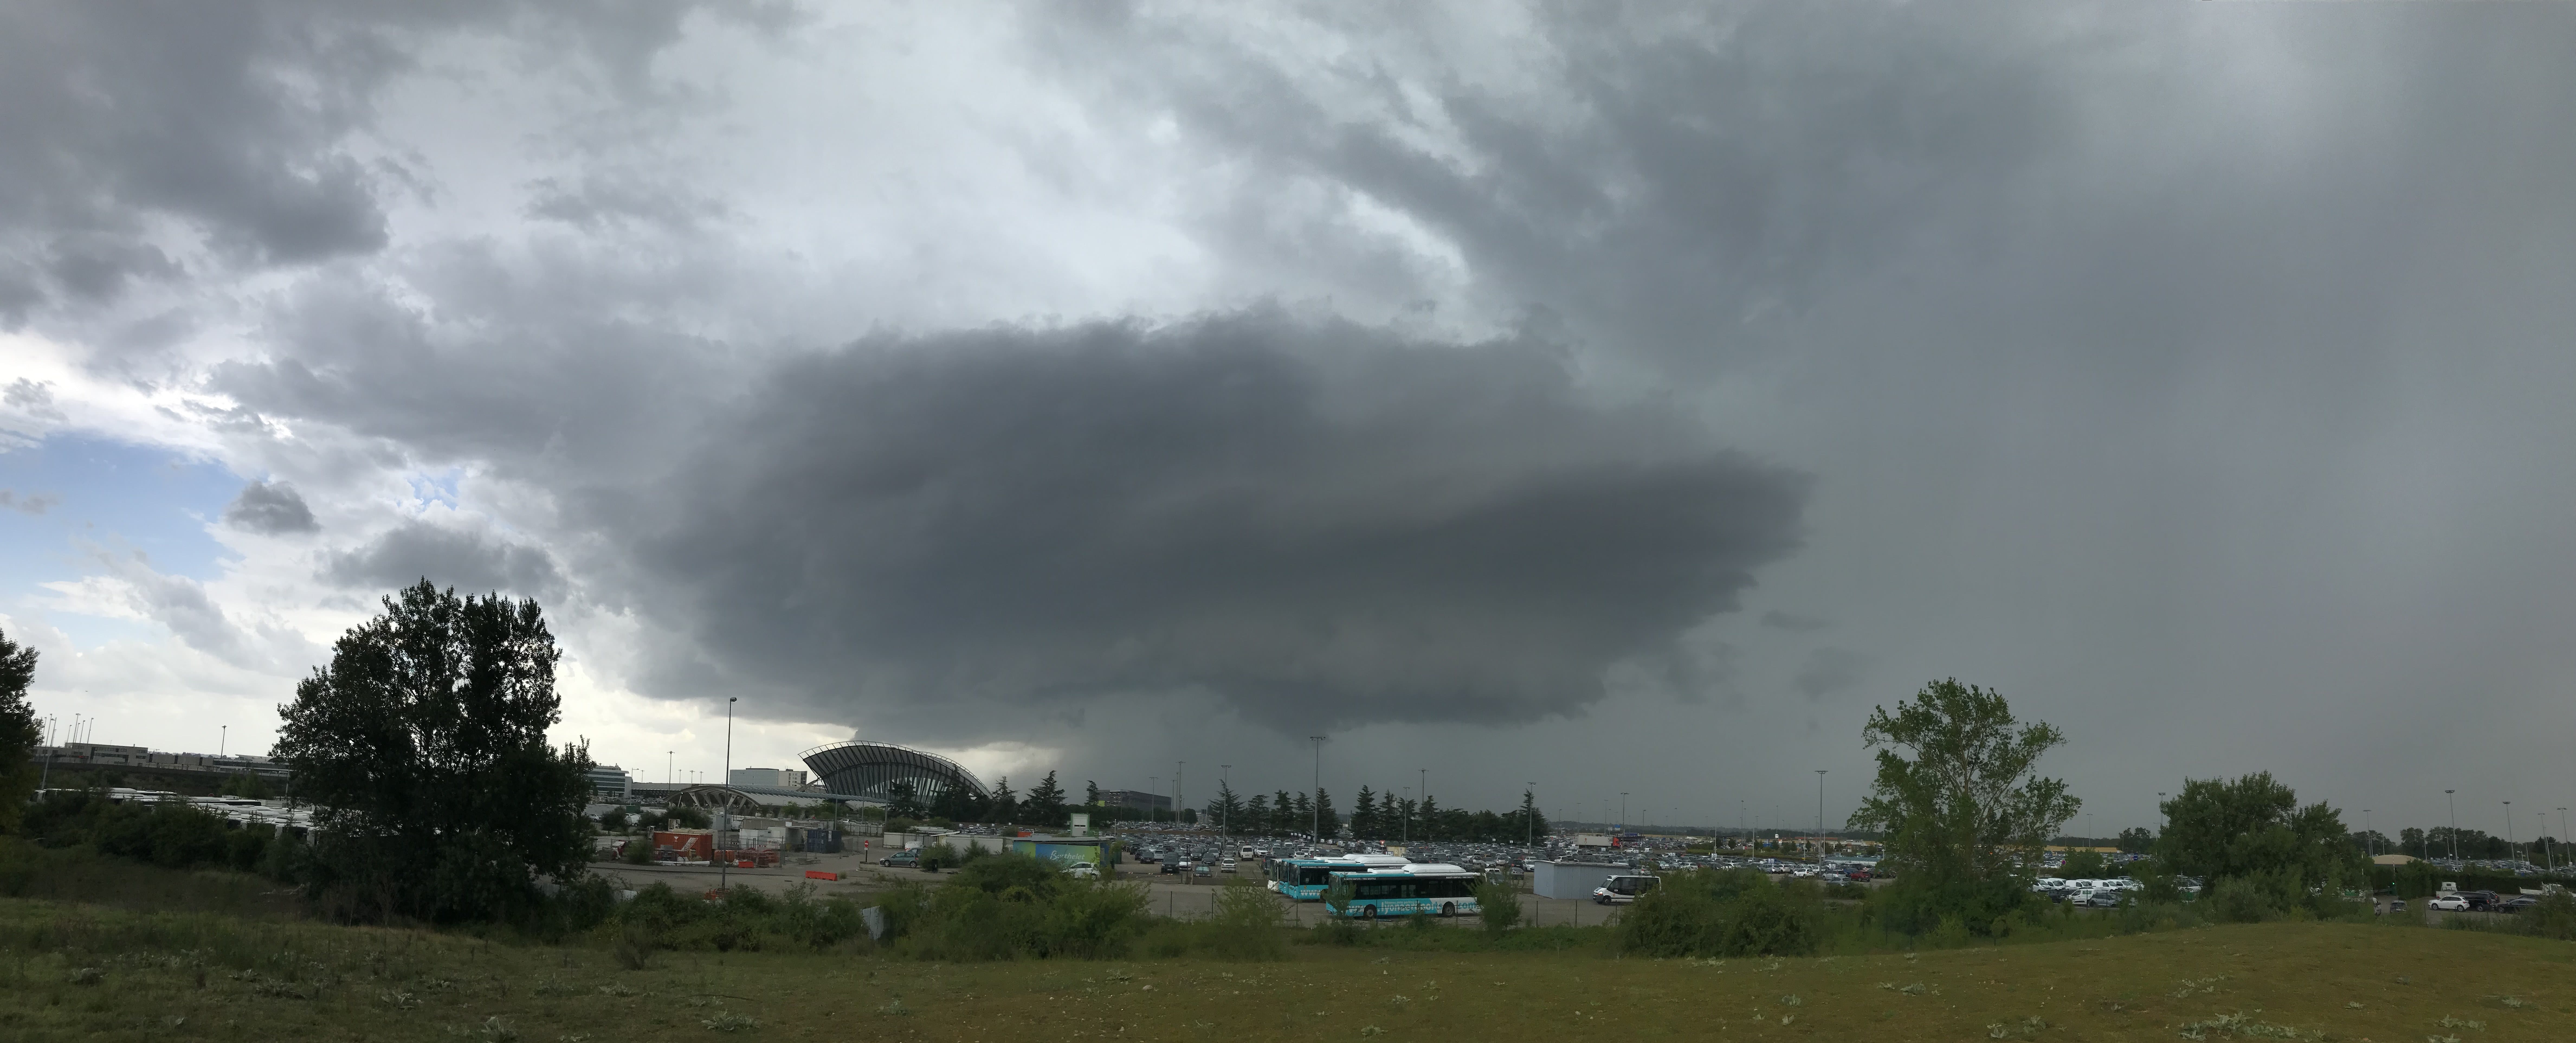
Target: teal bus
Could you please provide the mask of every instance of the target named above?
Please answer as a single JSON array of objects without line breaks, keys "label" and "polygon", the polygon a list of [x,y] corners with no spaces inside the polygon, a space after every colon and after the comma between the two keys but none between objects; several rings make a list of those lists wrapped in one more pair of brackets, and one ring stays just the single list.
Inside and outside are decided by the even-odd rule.
[{"label": "teal bus", "polygon": [[1455,916],[1462,912],[1472,914],[1479,911],[1474,889],[1482,878],[1458,866],[1443,864],[1419,864],[1367,873],[1337,872],[1331,874],[1334,883],[1348,883],[1352,889],[1352,898],[1339,906],[1327,902],[1326,909],[1331,915],[1365,919],[1418,915]]},{"label": "teal bus", "polygon": [[1271,862],[1267,886],[1270,890],[1296,901],[1320,901],[1333,873],[1363,873],[1401,868],[1406,864],[1403,858],[1392,856],[1360,854],[1308,859],[1279,859]]}]

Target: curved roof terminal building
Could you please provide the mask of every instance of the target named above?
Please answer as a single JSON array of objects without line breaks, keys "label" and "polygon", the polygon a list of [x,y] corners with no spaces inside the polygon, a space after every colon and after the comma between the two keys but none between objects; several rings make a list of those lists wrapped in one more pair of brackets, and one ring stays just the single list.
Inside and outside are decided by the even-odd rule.
[{"label": "curved roof terminal building", "polygon": [[910,781],[918,798],[926,803],[952,789],[962,788],[977,798],[990,797],[988,788],[968,770],[945,757],[895,744],[852,740],[824,745],[805,751],[800,757],[828,791],[880,802],[890,801],[892,785],[898,781]]}]

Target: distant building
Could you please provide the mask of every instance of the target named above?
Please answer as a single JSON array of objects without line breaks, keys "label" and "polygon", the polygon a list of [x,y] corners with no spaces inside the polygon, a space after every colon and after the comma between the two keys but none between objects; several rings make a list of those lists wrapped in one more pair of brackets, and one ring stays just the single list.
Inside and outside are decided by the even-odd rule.
[{"label": "distant building", "polygon": [[731,770],[728,775],[728,785],[795,789],[807,785],[811,778],[806,770],[778,768],[746,768]]},{"label": "distant building", "polygon": [[1104,790],[1099,793],[1099,803],[1105,807],[1119,808],[1148,813],[1169,813],[1172,809],[1172,799],[1167,795],[1127,790]]},{"label": "distant building", "polygon": [[613,796],[622,799],[630,796],[632,792],[632,780],[629,772],[621,767],[613,765],[595,765],[588,774],[594,793],[605,796]]}]

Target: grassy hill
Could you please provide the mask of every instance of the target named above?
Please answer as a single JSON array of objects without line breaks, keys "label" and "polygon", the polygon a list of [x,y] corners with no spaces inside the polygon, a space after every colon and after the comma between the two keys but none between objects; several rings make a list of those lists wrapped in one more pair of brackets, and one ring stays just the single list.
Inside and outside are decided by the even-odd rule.
[{"label": "grassy hill", "polygon": [[2576,1036],[2575,945],[2479,932],[2363,924],[2275,924],[2200,928],[2101,940],[1842,958],[1647,961],[1582,952],[1444,953],[1295,945],[1287,962],[1229,963],[1202,959],[941,964],[889,958],[859,943],[820,953],[656,953],[643,968],[624,967],[609,945],[514,945],[455,933],[343,927],[287,919],[0,899],[0,1038],[38,1040],[634,1040],[742,1038],[933,1041],[1298,1039],[1347,1040],[1931,1039],[2140,1040],[2263,1038],[2396,1041],[2561,1039]]}]

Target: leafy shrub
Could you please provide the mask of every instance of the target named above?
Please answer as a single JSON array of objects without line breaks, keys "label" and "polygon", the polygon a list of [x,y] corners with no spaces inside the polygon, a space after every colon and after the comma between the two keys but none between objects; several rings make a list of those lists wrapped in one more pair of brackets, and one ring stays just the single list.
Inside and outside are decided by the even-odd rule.
[{"label": "leafy shrub", "polygon": [[1510,885],[1487,882],[1478,885],[1475,894],[1479,909],[1479,917],[1485,930],[1492,932],[1504,931],[1516,926],[1523,912],[1517,890]]},{"label": "leafy shrub", "polygon": [[1624,913],[1615,929],[1615,943],[1620,952],[1662,957],[1693,956],[1803,955],[1815,951],[1819,938],[1819,891],[1806,880],[1776,885],[1758,870],[1738,869],[1673,873]]},{"label": "leafy shrub", "polygon": [[1144,886],[1131,882],[1077,879],[1065,875],[1056,864],[1019,854],[992,853],[970,862],[936,889],[904,888],[888,895],[883,903],[890,931],[908,952],[925,959],[974,960],[1063,957],[1102,958],[1124,955],[1150,923]]},{"label": "leafy shrub", "polygon": [[2525,920],[2531,932],[2540,936],[2562,940],[2576,940],[2576,897],[2564,892],[2553,892],[2542,897],[2539,903],[2520,914]]},{"label": "leafy shrub", "polygon": [[626,951],[659,949],[732,951],[819,950],[848,942],[866,934],[858,905],[845,897],[816,898],[810,883],[776,896],[751,887],[730,889],[717,900],[681,893],[660,881],[637,892],[634,898],[621,905],[586,881],[557,899],[567,910],[568,926],[578,926],[582,910],[597,910],[613,945],[619,949],[621,963],[631,963]]}]

